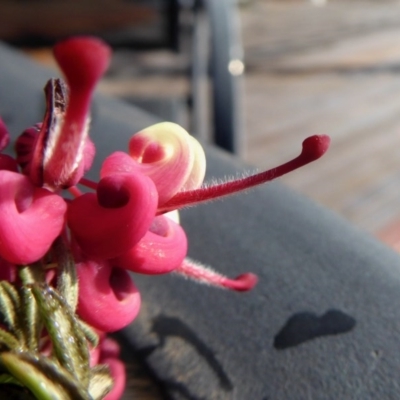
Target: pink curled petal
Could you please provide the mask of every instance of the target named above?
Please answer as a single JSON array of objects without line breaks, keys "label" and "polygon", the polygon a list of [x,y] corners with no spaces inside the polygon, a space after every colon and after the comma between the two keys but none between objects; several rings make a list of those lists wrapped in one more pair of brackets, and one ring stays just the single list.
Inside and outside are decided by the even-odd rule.
[{"label": "pink curled petal", "polygon": [[74,238],[84,253],[94,258],[113,258],[127,251],[137,243],[146,233],[155,215],[158,199],[156,189],[150,178],[140,174],[117,174],[112,176],[108,176],[101,179],[97,187],[97,194],[87,193],[73,200],[69,205],[67,215],[68,223]]},{"label": "pink curled petal", "polygon": [[139,167],[137,163],[126,153],[117,151],[113,153],[104,160],[102,166],[100,173],[101,178],[112,175],[120,173],[134,173],[141,172]]},{"label": "pink curled petal", "polygon": [[105,358],[100,363],[108,365],[114,384],[112,390],[105,396],[103,400],[117,400],[121,399],[125,389],[126,381],[126,375],[125,366],[123,362],[116,358]]},{"label": "pink curled petal", "polygon": [[156,124],[145,129],[136,134],[130,139],[129,146],[129,154],[137,163],[141,171],[152,179],[156,185],[159,195],[159,203],[162,204],[171,198],[184,186],[190,175],[192,170],[195,157],[192,148],[193,143],[190,139],[190,136],[183,128],[176,124],[168,122],[164,122]]},{"label": "pink curled petal", "polygon": [[34,187],[27,177],[20,174],[8,171],[0,171],[0,255],[10,263],[19,264],[25,264],[34,262],[44,256],[55,239],[60,233],[64,225],[66,206],[65,201],[59,196],[45,189]]},{"label": "pink curled petal", "polygon": [[0,117],[0,151],[4,150],[6,148],[10,141],[10,136],[7,128],[3,120]]},{"label": "pink curled petal", "polygon": [[8,155],[4,154],[0,154],[0,170],[6,170],[14,172],[18,172],[18,165],[15,159]]},{"label": "pink curled petal", "polygon": [[187,240],[186,235],[182,227],[165,216],[157,216],[154,220],[149,230],[143,238],[132,248],[127,252],[118,257],[113,260],[113,264],[119,267],[139,273],[148,274],[159,274],[168,273],[174,270],[181,264],[187,253]]},{"label": "pink curled petal", "polygon": [[112,267],[110,263],[103,261],[98,263],[91,260],[77,264],[77,272],[79,280],[79,295],[77,312],[82,319],[93,327],[105,332],[112,332],[123,328],[133,321],[139,312],[141,301],[139,292],[132,281],[127,271],[117,268]]}]

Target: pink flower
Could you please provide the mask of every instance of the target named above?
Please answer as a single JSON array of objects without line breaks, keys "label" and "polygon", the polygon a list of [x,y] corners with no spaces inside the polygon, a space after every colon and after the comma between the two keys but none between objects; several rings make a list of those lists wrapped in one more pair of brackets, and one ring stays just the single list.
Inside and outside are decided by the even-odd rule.
[{"label": "pink flower", "polygon": [[[230,180],[220,183],[202,185],[205,173],[206,163],[204,152],[200,144],[182,128],[172,123],[160,123],[145,129],[133,136],[129,142],[129,153],[117,152],[107,157],[102,166],[99,183],[89,181],[83,177],[83,172],[90,166],[95,150],[87,135],[89,105],[94,87],[108,65],[110,49],[94,38],[75,38],[63,42],[56,46],[55,55],[66,77],[69,88],[69,94],[62,81],[50,81],[46,89],[48,108],[43,123],[23,133],[18,144],[18,160],[36,186],[45,186],[57,191],[66,187],[77,197],[68,205],[67,220],[73,239],[79,246],[91,268],[80,266],[86,275],[107,271],[114,265],[137,272],[152,274],[164,273],[173,271],[200,281],[236,290],[249,290],[257,282],[253,274],[244,274],[234,279],[229,279],[198,263],[186,258],[187,240],[182,228],[162,215],[168,212],[243,191],[281,176],[321,157],[329,147],[329,138],[323,135],[310,137],[303,142],[303,150],[298,157],[276,168],[243,178]],[[87,186],[96,192],[82,194],[76,187],[77,182]],[[13,258],[5,258],[13,262]]]},{"label": "pink flower", "polygon": [[[163,217],[164,213],[239,192],[279,177],[321,157],[329,146],[329,138],[325,136],[312,136],[304,141],[302,153],[291,161],[270,170],[248,177],[215,184],[202,185],[206,166],[205,156],[201,145],[182,128],[172,123],[160,123],[145,129],[133,136],[129,142],[129,153],[115,152],[105,160],[100,173],[101,179],[99,183],[91,182],[83,177],[83,172],[90,166],[94,151],[87,134],[89,105],[94,87],[108,65],[110,49],[94,38],[75,38],[63,42],[55,47],[55,56],[66,77],[70,94],[61,81],[51,81],[46,88],[48,108],[44,122],[33,129],[25,131],[19,142],[19,160],[35,184],[57,190],[67,186],[76,197],[68,206],[68,226],[74,239],[87,259],[99,262],[110,260],[120,267],[141,273],[154,274],[174,271],[201,281],[238,290],[245,290],[255,285],[255,277],[249,273],[231,280],[197,263],[185,258],[187,250],[187,239],[181,227]],[[78,182],[96,191],[83,195],[74,185]]]}]

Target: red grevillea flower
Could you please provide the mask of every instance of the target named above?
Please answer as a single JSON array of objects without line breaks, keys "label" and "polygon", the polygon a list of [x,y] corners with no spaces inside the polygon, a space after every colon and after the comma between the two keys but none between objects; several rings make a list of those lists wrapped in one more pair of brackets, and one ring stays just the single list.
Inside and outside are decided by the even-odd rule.
[{"label": "red grevillea flower", "polygon": [[[19,159],[35,185],[48,187],[56,190],[66,187],[77,197],[68,205],[67,222],[73,238],[86,258],[96,263],[106,263],[137,272],[153,274],[175,271],[185,276],[222,287],[238,290],[247,290],[254,286],[256,279],[253,274],[244,274],[234,279],[229,279],[202,265],[185,258],[187,250],[186,236],[179,224],[171,222],[162,215],[168,212],[243,191],[281,176],[321,157],[329,147],[329,137],[322,135],[309,137],[304,141],[301,154],[289,162],[267,171],[243,178],[230,180],[218,184],[202,185],[206,164],[204,152],[200,144],[182,128],[172,123],[162,123],[151,126],[134,135],[129,142],[129,153],[117,152],[107,157],[102,166],[99,183],[91,182],[83,177],[83,171],[89,167],[94,151],[87,135],[89,105],[94,86],[103,73],[108,63],[110,50],[103,43],[93,38],[77,38],[63,42],[55,47],[56,58],[67,79],[69,92],[61,81],[51,81],[46,90],[48,110],[42,124],[25,132],[19,143]],[[91,193],[83,194],[74,186],[78,182],[96,191]]]},{"label": "red grevillea flower", "polygon": [[[278,167],[248,177],[211,185],[202,185],[206,165],[204,152],[200,144],[182,128],[172,123],[157,124],[145,129],[133,136],[129,142],[129,153],[117,152],[109,156],[104,162],[100,173],[101,179],[99,183],[90,182],[81,176],[89,164],[93,153],[87,134],[87,128],[89,105],[94,86],[103,73],[108,63],[110,50],[103,43],[91,38],[77,38],[63,42],[55,47],[55,55],[67,79],[70,94],[61,81],[55,81],[47,86],[48,110],[44,122],[36,128],[38,134],[27,131],[21,144],[20,160],[29,166],[29,175],[35,184],[55,189],[70,186],[70,191],[78,197],[68,205],[68,225],[74,239],[86,256],[95,260],[108,260],[125,269],[151,274],[175,271],[187,276],[220,286],[240,290],[252,287],[256,281],[252,275],[244,275],[232,281],[200,265],[184,259],[187,249],[186,236],[180,226],[166,220],[162,214],[184,207],[215,199],[245,190],[276,178],[317,159],[326,151],[329,145],[329,138],[323,135],[310,137],[303,142],[303,150],[298,157]],[[73,185],[79,181],[97,192],[82,195]],[[25,151],[33,148],[33,152]]]},{"label": "red grevillea flower", "polygon": [[[96,193],[81,194],[72,186],[71,190],[78,196],[68,206],[68,225],[74,238],[85,255],[94,259],[112,259],[117,266],[134,271],[151,274],[173,271],[220,286],[240,290],[254,286],[254,278],[245,275],[231,282],[208,269],[184,259],[187,249],[186,236],[180,226],[166,220],[161,214],[184,207],[215,199],[247,189],[278,177],[317,159],[325,152],[329,144],[329,138],[325,136],[314,136],[304,140],[302,153],[293,160],[278,167],[255,175],[214,185],[202,185],[206,163],[202,146],[182,128],[175,124],[166,122],[154,125],[135,134],[129,142],[129,154],[117,152],[109,156],[104,162],[100,173],[101,179],[98,185],[83,178],[79,182],[95,189]],[[109,50],[99,41],[89,38],[77,38],[60,43],[55,50],[55,55],[67,79],[69,94],[61,82],[54,82],[47,88],[48,112],[35,142],[33,156],[30,163],[30,175],[34,182],[55,188],[72,185],[82,176],[83,170],[89,165],[92,153],[87,136],[87,125],[89,104],[94,86],[105,70],[109,59]],[[30,148],[32,132],[27,132],[21,145]],[[53,126],[49,129],[49,120]],[[86,156],[85,149],[89,149]]]}]

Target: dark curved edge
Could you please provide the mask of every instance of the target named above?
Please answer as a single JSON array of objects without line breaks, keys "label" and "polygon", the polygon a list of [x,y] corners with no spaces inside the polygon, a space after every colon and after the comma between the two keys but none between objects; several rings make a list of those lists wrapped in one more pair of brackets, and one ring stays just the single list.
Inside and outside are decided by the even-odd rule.
[{"label": "dark curved edge", "polygon": [[[139,318],[122,333],[131,346],[145,358],[148,366],[163,384],[171,399],[275,399],[398,399],[398,372],[400,365],[400,348],[398,337],[400,330],[400,263],[398,255],[332,213],[278,184],[271,184],[247,194],[182,212],[182,223],[189,237],[190,256],[212,265],[221,272],[234,276],[245,271],[253,271],[260,276],[260,283],[251,293],[239,294],[200,286],[172,275],[157,277],[134,276],[142,294],[143,306]],[[5,48],[0,48],[0,114],[5,116],[14,135],[41,117],[40,89],[49,74]],[[105,155],[117,148],[124,149],[131,133],[154,122],[153,117],[112,99],[97,98],[93,123],[93,136],[98,146],[97,169]],[[274,339],[295,315],[303,315],[301,329],[307,330],[311,321],[318,329],[309,329],[315,335],[283,349],[274,348]],[[243,166],[235,159],[213,148],[207,148],[209,176],[221,177],[243,171]],[[347,328],[339,329],[335,323],[338,319]]]}]

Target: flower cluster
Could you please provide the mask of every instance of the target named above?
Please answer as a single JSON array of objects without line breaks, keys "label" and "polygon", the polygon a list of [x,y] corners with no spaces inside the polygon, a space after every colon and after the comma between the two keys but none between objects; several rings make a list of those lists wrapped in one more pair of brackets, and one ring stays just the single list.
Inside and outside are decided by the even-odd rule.
[{"label": "flower cluster", "polygon": [[[16,158],[0,154],[0,279],[18,284],[18,269],[40,264],[45,271],[45,281],[53,294],[40,294],[29,278],[25,280],[40,306],[40,296],[50,296],[55,302],[59,293],[70,297],[71,288],[61,289],[59,282],[65,268],[60,268],[63,259],[69,259],[77,275],[76,299],[67,302],[77,313],[85,333],[93,327],[100,337],[100,344],[93,339],[90,354],[90,365],[108,364],[114,380],[114,388],[105,398],[109,400],[119,398],[123,390],[124,375],[115,345],[104,334],[123,328],[134,320],[140,310],[140,295],[128,273],[159,274],[174,272],[213,285],[243,292],[254,287],[258,278],[249,272],[230,279],[192,260],[187,257],[187,238],[177,216],[178,209],[232,194],[266,182],[319,158],[328,148],[329,138],[325,136],[312,136],[304,141],[302,153],[293,160],[274,169],[244,178],[211,185],[203,185],[206,164],[204,151],[198,141],[176,124],[165,122],[150,127],[132,136],[128,145],[128,151],[111,153],[103,162],[98,183],[89,180],[83,175],[91,166],[96,148],[88,135],[91,98],[96,84],[107,68],[110,57],[110,48],[95,38],[81,37],[63,41],[55,46],[54,55],[66,79],[66,83],[59,79],[50,79],[45,88],[47,108],[42,122],[24,131],[16,142]],[[9,140],[7,129],[0,120],[0,150],[4,149]],[[53,351],[42,344],[39,350],[41,354]],[[46,325],[44,336],[52,330]]]}]

